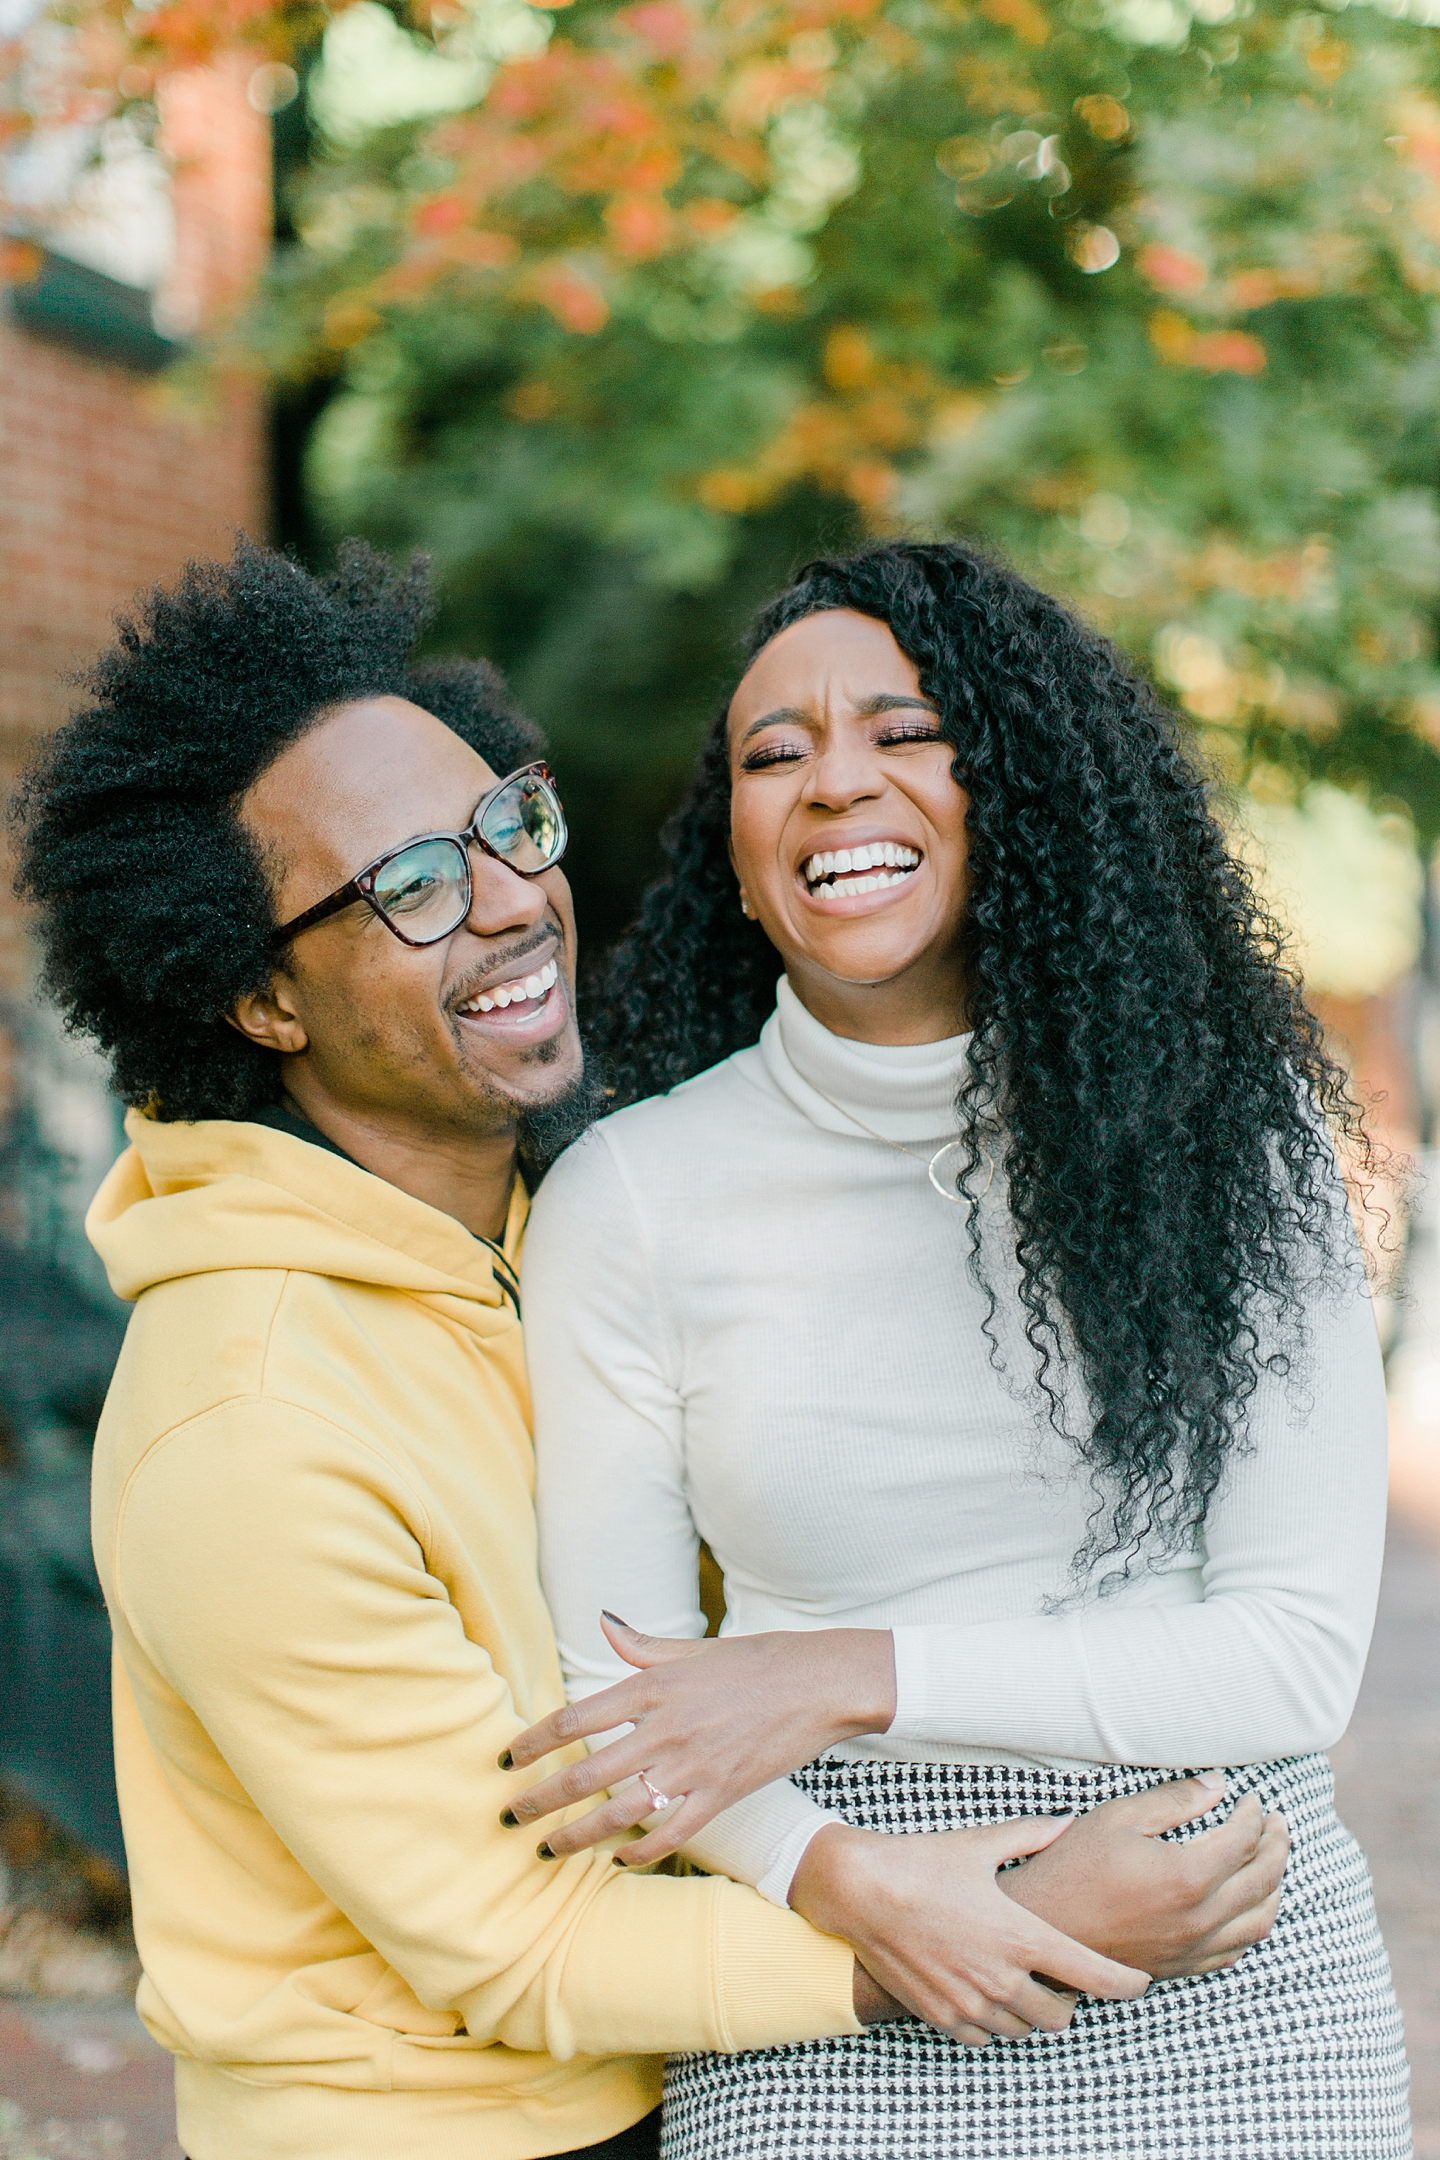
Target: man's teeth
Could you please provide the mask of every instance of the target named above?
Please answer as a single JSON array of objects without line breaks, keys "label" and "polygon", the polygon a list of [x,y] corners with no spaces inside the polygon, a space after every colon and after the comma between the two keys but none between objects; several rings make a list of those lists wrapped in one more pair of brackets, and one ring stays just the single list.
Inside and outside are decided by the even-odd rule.
[{"label": "man's teeth", "polygon": [[538,973],[503,984],[489,992],[480,994],[460,1007],[461,1012],[488,1011],[524,1001],[533,1001],[544,998],[558,979],[558,964],[553,958]]},{"label": "man's teeth", "polygon": [[850,896],[870,892],[901,881],[920,861],[920,853],[901,844],[886,841],[852,849],[817,853],[803,865],[803,874],[812,892],[821,897]]}]

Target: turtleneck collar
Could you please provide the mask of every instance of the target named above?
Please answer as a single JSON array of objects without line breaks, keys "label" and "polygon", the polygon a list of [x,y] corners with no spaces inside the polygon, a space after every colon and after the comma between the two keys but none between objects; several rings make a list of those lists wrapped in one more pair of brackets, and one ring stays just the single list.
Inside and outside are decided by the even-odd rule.
[{"label": "turtleneck collar", "polygon": [[837,1036],[814,1019],[783,976],[778,985],[777,1008],[762,1030],[758,1046],[769,1077],[785,1097],[820,1129],[853,1137],[859,1124],[898,1142],[941,1141],[955,1133],[954,1105],[972,1038],[969,1033],[915,1046],[874,1045]]}]

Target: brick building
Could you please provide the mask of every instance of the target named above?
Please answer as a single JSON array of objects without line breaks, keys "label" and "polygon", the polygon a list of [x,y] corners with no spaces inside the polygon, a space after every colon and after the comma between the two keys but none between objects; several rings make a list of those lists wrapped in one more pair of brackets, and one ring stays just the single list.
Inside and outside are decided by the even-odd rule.
[{"label": "brick building", "polygon": [[[0,306],[0,779],[6,798],[38,739],[65,715],[69,693],[61,679],[107,641],[112,613],[139,589],[171,576],[190,555],[226,552],[236,526],[262,534],[266,524],[264,416],[255,386],[236,383],[218,391],[214,410],[200,415],[166,406],[163,369],[179,348],[178,339],[213,319],[253,277],[269,239],[269,123],[247,100],[245,71],[198,70],[172,79],[161,89],[162,145],[172,170],[173,241],[152,289],[106,273],[106,235],[91,218],[82,255],[62,222],[47,247],[24,251],[20,263],[33,273],[10,285]],[[29,963],[6,878],[0,897],[0,992],[24,995]]]}]

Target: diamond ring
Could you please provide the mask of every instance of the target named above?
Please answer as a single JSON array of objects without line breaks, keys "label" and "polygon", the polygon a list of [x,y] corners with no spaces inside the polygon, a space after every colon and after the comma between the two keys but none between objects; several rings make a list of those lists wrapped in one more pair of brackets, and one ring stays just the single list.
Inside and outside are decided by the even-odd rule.
[{"label": "diamond ring", "polygon": [[645,1789],[652,1804],[652,1809],[657,1812],[667,1809],[676,1804],[675,1800],[658,1789],[646,1774],[642,1772],[639,1776],[639,1781]]}]

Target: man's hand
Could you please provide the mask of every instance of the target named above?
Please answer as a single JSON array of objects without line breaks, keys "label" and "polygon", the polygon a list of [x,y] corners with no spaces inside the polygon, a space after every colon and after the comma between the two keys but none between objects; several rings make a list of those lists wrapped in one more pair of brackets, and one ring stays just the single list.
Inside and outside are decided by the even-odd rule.
[{"label": "man's hand", "polygon": [[852,1999],[857,2022],[866,2027],[903,2018],[908,2014],[904,2006],[882,1989],[857,1958],[853,1970]]},{"label": "man's hand", "polygon": [[1289,1847],[1288,1829],[1280,1814],[1265,1816],[1254,1794],[1242,1798],[1227,1823],[1182,1844],[1166,1842],[1159,1835],[1213,1808],[1225,1788],[1217,1773],[1204,1777],[1163,1783],[1136,1795],[1108,1802],[1080,1817],[1053,1844],[999,1878],[1003,1891],[1064,1933],[1123,1963],[1162,1978],[1202,1973],[1233,1963],[1270,1931],[1277,1913]]},{"label": "man's hand", "polygon": [[[1146,1991],[1147,1977],[1068,1938],[1003,1894],[995,1873],[1007,1860],[1038,1852],[1066,1831],[1066,1818],[1044,1821],[1024,1820],[953,1832],[891,1836],[831,1823],[811,1840],[791,1887],[790,1904],[822,1931],[848,1939],[866,1973],[904,2008],[969,2045],[986,2046],[992,2037],[1021,2038],[1035,2028],[1058,2032],[1070,2022],[1077,1990],[1108,1999],[1133,1999]],[[856,1976],[857,2015],[885,2015]]]},{"label": "man's hand", "polygon": [[624,1788],[588,1815],[545,1833],[550,1850],[559,1858],[614,1837],[655,1812],[645,1788],[628,1782],[644,1772],[658,1791],[684,1799],[654,1830],[624,1848],[624,1864],[639,1866],[660,1860],[696,1836],[722,1809],[814,1759],[846,1737],[885,1730],[896,1712],[893,1640],[889,1630],[778,1631],[710,1640],[679,1640],[644,1636],[607,1614],[602,1621],[612,1646],[639,1671],[621,1683],[553,1713],[514,1741],[504,1767],[525,1768],[559,1746],[631,1723],[635,1730],[515,1796],[503,1818],[507,1826],[532,1825],[550,1813],[614,1788]]}]

